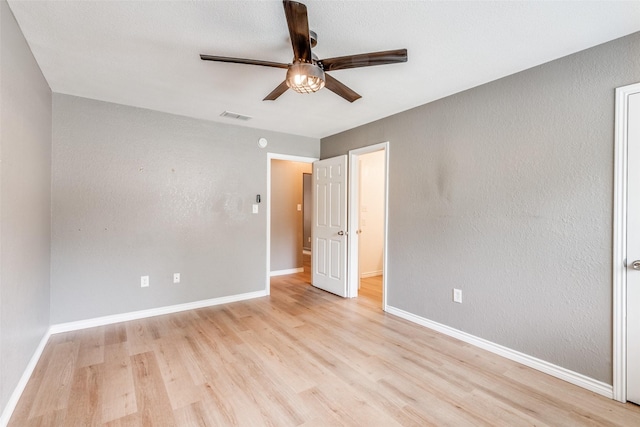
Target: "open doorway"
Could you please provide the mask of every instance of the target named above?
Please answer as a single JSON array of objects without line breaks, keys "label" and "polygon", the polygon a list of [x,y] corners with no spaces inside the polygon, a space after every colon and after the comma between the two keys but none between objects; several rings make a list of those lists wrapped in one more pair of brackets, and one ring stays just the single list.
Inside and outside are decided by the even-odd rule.
[{"label": "open doorway", "polygon": [[358,156],[359,190],[358,210],[359,222],[359,227],[357,231],[359,239],[359,250],[358,266],[359,274],[358,295],[367,297],[382,306],[382,288],[384,241],[384,216],[385,202],[384,198],[385,168],[385,150],[375,151],[376,152],[366,153]]},{"label": "open doorway", "polygon": [[386,245],[387,221],[388,143],[383,143],[349,151],[350,184],[349,213],[349,228],[351,235],[349,250],[350,267],[349,276],[349,297],[362,296],[372,301],[384,310],[386,306]]},{"label": "open doorway", "polygon": [[[330,184],[330,188],[341,189],[334,194],[332,190],[325,194],[332,196],[319,199],[316,194],[312,196],[312,217],[316,216],[323,212],[323,220],[319,217],[312,221],[312,243],[313,257],[323,256],[311,263],[313,282],[313,286],[324,289],[315,279],[317,273],[321,270],[340,281],[341,291],[325,289],[335,294],[348,297],[358,297],[361,279],[360,258],[360,235],[363,231],[360,227],[360,186],[359,159],[369,153],[382,152],[382,184],[378,184],[374,191],[379,195],[383,195],[382,268],[363,269],[363,279],[376,278],[377,306],[386,311],[387,279],[388,189],[389,142],[385,142],[349,151],[349,155],[317,161],[313,173],[325,171],[325,178],[331,177],[330,181],[338,180],[338,183]],[[268,153],[267,185],[267,244],[266,293],[270,295],[272,237],[271,216],[271,195],[272,191],[271,178],[272,159],[276,159],[313,164],[317,159]],[[346,242],[346,250],[334,251],[318,251],[315,239],[319,238],[317,226],[326,222],[328,212],[332,212],[330,217],[335,219],[345,217],[338,222],[330,221],[332,228],[332,239],[341,242]],[[312,187],[315,191],[320,187],[318,177],[312,177]],[[325,169],[337,166],[340,172],[327,175]],[[379,174],[380,168],[375,172],[365,173],[362,178],[366,182],[373,173]],[[370,225],[368,207],[364,223]],[[338,247],[340,245],[324,244],[325,249]],[[324,200],[325,207],[321,207],[319,200]],[[318,269],[323,266],[327,268]]]},{"label": "open doorway", "polygon": [[310,174],[312,170],[312,162],[318,159],[268,153],[267,182],[267,238],[266,291],[270,294],[270,277],[304,272],[304,247],[303,207],[304,201],[303,188],[304,174]]}]

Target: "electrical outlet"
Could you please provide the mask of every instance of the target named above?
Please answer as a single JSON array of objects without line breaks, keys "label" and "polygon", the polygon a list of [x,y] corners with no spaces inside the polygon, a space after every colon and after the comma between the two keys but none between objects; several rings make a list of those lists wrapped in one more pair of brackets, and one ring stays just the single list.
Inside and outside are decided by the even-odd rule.
[{"label": "electrical outlet", "polygon": [[180,283],[180,273],[174,273],[173,276],[173,283],[175,284]]},{"label": "electrical outlet", "polygon": [[457,303],[462,303],[462,290],[458,289],[453,289],[453,301]]},{"label": "electrical outlet", "polygon": [[141,287],[149,287],[149,276],[141,276],[141,281],[140,283]]},{"label": "electrical outlet", "polygon": [[302,211],[302,206],[301,204],[297,204],[297,211]]}]

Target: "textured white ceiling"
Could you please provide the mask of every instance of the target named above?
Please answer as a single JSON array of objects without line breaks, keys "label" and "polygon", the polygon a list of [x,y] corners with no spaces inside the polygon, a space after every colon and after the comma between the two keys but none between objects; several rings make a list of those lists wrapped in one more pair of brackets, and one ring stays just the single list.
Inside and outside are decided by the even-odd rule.
[{"label": "textured white ceiling", "polygon": [[[10,6],[52,90],[57,92],[222,122],[314,137],[331,135],[640,30],[640,1],[591,1],[551,2],[547,1],[469,2],[387,1],[306,1],[311,29],[318,33],[318,45],[313,51],[322,58],[407,47],[409,63],[332,72],[333,76],[363,96],[352,105],[326,89],[315,94],[301,95],[289,90],[276,101],[261,100],[284,79],[286,70],[246,65],[205,62],[198,59],[201,53],[290,63],[292,54],[281,1],[35,1],[9,0]],[[248,123],[219,117],[225,109],[254,117]]]}]

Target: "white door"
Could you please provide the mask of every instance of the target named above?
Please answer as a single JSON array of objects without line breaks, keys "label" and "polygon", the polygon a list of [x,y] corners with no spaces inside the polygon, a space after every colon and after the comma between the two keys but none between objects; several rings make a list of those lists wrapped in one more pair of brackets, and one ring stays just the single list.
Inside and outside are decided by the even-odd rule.
[{"label": "white door", "polygon": [[312,268],[312,285],[319,288],[343,297],[347,297],[347,155],[313,162],[313,187],[312,192],[314,204],[312,226],[313,255]]},{"label": "white door", "polygon": [[628,140],[628,167],[627,252],[627,384],[627,400],[640,404],[640,92],[628,96],[627,136]]}]

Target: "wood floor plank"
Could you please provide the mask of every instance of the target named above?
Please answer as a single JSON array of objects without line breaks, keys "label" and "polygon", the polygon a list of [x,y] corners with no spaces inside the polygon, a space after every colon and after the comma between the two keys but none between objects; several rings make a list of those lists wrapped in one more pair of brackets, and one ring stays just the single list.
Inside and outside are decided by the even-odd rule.
[{"label": "wood floor plank", "polygon": [[65,420],[67,411],[64,409],[61,409],[48,412],[44,415],[29,419],[23,426],[28,427],[64,427],[67,425]]},{"label": "wood floor plank", "polygon": [[220,379],[213,384],[204,384],[201,388],[204,393],[203,405],[206,407],[210,416],[214,421],[212,425],[229,426],[243,426],[264,425],[269,424],[269,418],[265,419],[262,412],[262,408],[255,404],[246,393],[232,382],[230,377],[220,377]]},{"label": "wood floor plank", "polygon": [[150,424],[143,424],[143,419],[140,413],[136,412],[115,420],[107,422],[101,425],[108,427],[133,427],[142,426],[146,427]]},{"label": "wood floor plank", "polygon": [[153,351],[153,347],[154,341],[158,339],[160,335],[154,322],[144,320],[136,320],[126,323],[125,327],[128,345],[129,355],[133,355],[150,351]]},{"label": "wood floor plank", "polygon": [[68,341],[55,345],[50,360],[44,375],[40,388],[48,390],[48,393],[37,393],[32,404],[30,407],[29,418],[34,418],[49,414],[67,407],[68,399],[71,389],[73,376],[75,371],[77,358],[80,343],[72,341]]},{"label": "wood floor plank", "polygon": [[300,397],[285,382],[281,381],[281,377],[274,372],[266,361],[247,344],[239,348],[234,365],[234,371],[241,373],[236,382],[244,392],[260,409],[262,414],[273,414],[284,425],[298,425],[304,422],[306,410],[302,404]]},{"label": "wood floor plank", "polygon": [[380,410],[377,405],[373,405],[346,384],[340,384],[334,381],[329,381],[323,384],[319,384],[313,391],[312,396],[321,406],[325,413],[332,412],[337,414],[339,421],[347,425],[379,425],[391,427],[401,425],[388,414]]},{"label": "wood floor plank", "polygon": [[99,370],[99,375],[105,379],[99,395],[100,399],[101,417],[103,423],[113,421],[134,413],[138,411],[132,366],[126,342],[119,342],[111,345],[105,345],[105,362],[100,365],[96,365]]},{"label": "wood floor plank", "polygon": [[381,311],[381,277],[363,279],[359,299],[343,299],[310,286],[308,272],[273,278],[269,297],[150,318],[51,336],[8,426],[343,426],[640,426],[640,406],[621,404],[491,353]]},{"label": "wood floor plank", "polygon": [[35,403],[37,396],[43,388],[41,386],[45,378],[46,372],[52,357],[55,346],[52,342],[53,335],[45,347],[41,356],[35,367],[33,372],[17,404],[12,416],[12,419],[22,420],[25,425],[29,419],[29,415]]},{"label": "wood floor plank", "polygon": [[180,408],[194,404],[200,400],[200,394],[197,385],[192,380],[186,364],[178,347],[174,345],[174,342],[168,342],[164,339],[155,341],[154,351],[157,361],[168,396],[171,402],[171,406],[174,410]]},{"label": "wood floor plank", "polygon": [[153,352],[148,352],[131,356],[135,384],[137,408],[142,420],[142,424],[146,426],[173,426],[177,425],[174,418],[170,402],[155,356]]},{"label": "wood floor plank", "polygon": [[94,426],[102,424],[102,411],[100,395],[104,380],[102,377],[102,370],[100,366],[95,365],[80,367],[76,370],[74,377],[71,391],[70,400],[73,404],[68,406],[65,418],[68,419],[67,424],[72,425]]},{"label": "wood floor plank", "polygon": [[215,424],[215,420],[210,417],[206,407],[199,401],[174,411],[176,424],[179,426],[183,426],[204,427],[216,425],[223,425],[221,424]]},{"label": "wood floor plank", "polygon": [[96,328],[90,328],[79,332],[77,339],[80,341],[80,345],[77,366],[79,368],[99,364],[104,362],[104,352],[105,340],[104,327],[98,327]]},{"label": "wood floor plank", "polygon": [[115,324],[105,326],[105,345],[118,344],[122,343],[127,341],[126,323],[117,323]]},{"label": "wood floor plank", "polygon": [[[206,367],[210,365],[204,361],[200,356],[204,354],[195,343],[198,342],[199,331],[194,327],[184,336],[172,337],[171,342],[178,353],[180,358],[183,362],[184,369],[189,373],[189,379],[194,385],[199,386],[206,383],[209,380]],[[211,363],[216,363],[212,361]]]}]

